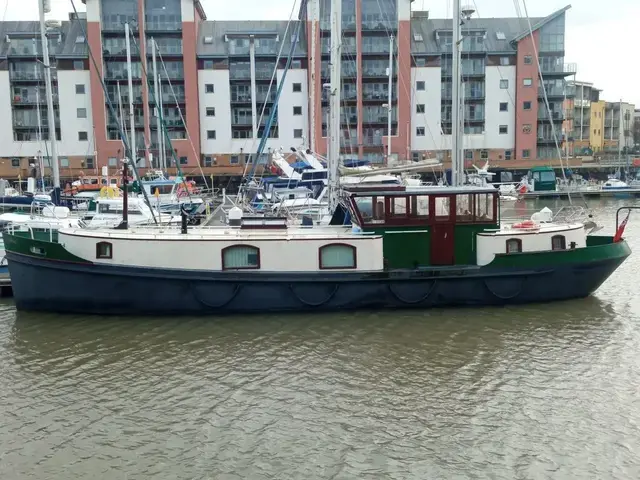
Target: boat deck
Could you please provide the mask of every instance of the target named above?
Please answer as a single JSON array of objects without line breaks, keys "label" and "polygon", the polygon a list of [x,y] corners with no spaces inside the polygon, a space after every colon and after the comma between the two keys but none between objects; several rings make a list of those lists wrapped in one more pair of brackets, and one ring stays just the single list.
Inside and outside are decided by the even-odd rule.
[{"label": "boat deck", "polygon": [[624,196],[632,196],[636,197],[640,196],[640,188],[630,188],[603,190],[575,190],[553,191],[548,191],[528,192],[524,194],[520,194],[524,199],[547,198],[566,198],[570,195],[576,196],[579,195],[586,197],[592,198]]}]

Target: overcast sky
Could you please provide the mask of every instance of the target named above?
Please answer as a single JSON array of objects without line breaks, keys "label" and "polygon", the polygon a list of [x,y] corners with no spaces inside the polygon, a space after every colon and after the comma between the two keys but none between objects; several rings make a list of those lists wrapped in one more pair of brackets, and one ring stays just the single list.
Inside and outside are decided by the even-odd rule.
[{"label": "overcast sky", "polygon": [[[640,18],[640,0],[574,0],[573,7],[567,12],[566,41],[566,62],[577,63],[577,80],[593,82],[596,87],[603,90],[602,97],[610,102],[622,99],[634,103],[640,108],[640,62],[638,58],[638,47],[640,43],[640,36],[637,25]],[[294,3],[301,0],[201,0],[209,20],[235,20],[288,19]],[[462,4],[475,4],[479,17],[517,16],[514,2],[520,1],[521,10],[524,14],[522,0],[461,0]],[[37,19],[37,0],[0,0],[0,10],[6,20],[22,20]],[[569,0],[525,0],[530,17],[545,16],[567,5]],[[452,0],[415,0],[412,8],[429,10],[432,18],[450,17]],[[51,18],[64,19],[72,9],[70,0],[51,0],[53,9]],[[78,9],[83,7],[81,0],[74,0]]]}]

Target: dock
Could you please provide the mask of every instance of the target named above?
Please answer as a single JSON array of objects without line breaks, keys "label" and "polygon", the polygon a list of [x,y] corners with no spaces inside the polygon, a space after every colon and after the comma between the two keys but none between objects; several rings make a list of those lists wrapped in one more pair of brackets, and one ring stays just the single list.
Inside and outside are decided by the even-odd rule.
[{"label": "dock", "polygon": [[11,280],[8,273],[0,274],[0,298],[12,297],[13,295]]},{"label": "dock", "polygon": [[589,198],[604,198],[627,197],[640,197],[640,188],[625,188],[623,189],[597,190],[573,190],[545,191],[529,192],[519,195],[525,199],[547,199],[556,198],[565,199],[569,197],[569,195],[576,196],[581,196]]}]

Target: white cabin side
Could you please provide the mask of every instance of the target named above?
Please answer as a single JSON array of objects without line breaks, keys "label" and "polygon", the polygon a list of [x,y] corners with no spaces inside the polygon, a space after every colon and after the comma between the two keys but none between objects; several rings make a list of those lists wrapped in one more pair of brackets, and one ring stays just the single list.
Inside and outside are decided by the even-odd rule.
[{"label": "white cabin side", "polygon": [[[344,234],[336,235],[306,233],[290,234],[286,232],[250,231],[228,228],[212,234],[204,233],[205,229],[192,229],[186,234],[161,234],[147,233],[141,230],[136,233],[77,230],[67,230],[60,232],[59,241],[71,253],[90,262],[128,266],[190,270],[218,271],[227,270],[279,272],[360,271],[383,271],[383,242],[381,236]],[[241,256],[253,248],[253,264],[234,268],[231,264],[223,265],[223,258],[236,250],[236,256]]]},{"label": "white cabin side", "polygon": [[541,226],[539,230],[532,230],[511,228],[493,232],[483,232],[476,235],[477,248],[477,264],[481,267],[492,262],[497,254],[546,251],[586,247],[586,233],[583,224],[565,225],[557,225],[550,224]]}]

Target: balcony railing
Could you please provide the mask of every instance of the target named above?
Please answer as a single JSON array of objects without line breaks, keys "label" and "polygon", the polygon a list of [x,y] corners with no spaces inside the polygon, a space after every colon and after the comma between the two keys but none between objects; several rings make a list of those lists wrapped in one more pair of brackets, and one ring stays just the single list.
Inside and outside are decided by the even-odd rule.
[{"label": "balcony railing", "polygon": [[[388,93],[383,91],[363,91],[362,96],[363,100],[380,101],[388,101]],[[395,92],[392,95],[392,101],[397,100],[397,96]]]},{"label": "balcony railing", "polygon": [[[548,87],[546,88],[546,92],[547,96],[552,97],[550,96],[557,97],[564,97],[565,93],[565,91],[563,88],[559,87],[551,86],[553,87]],[[544,92],[543,88],[539,88],[538,91],[538,96],[542,98],[544,97]]]},{"label": "balcony railing", "polygon": [[547,120],[560,121],[564,120],[564,112],[556,112],[558,111],[550,112],[542,110],[538,110],[538,120]]},{"label": "balcony railing", "polygon": [[[12,104],[17,105],[26,105],[45,104],[47,103],[46,94],[44,93],[39,96],[39,97],[34,94],[26,95],[14,95],[12,98]],[[54,103],[58,103],[58,94],[52,94]]]},{"label": "balcony railing", "polygon": [[232,125],[247,126],[251,126],[252,124],[252,118],[250,117],[240,117],[238,118],[232,118],[231,123]]},{"label": "balcony railing", "polygon": [[148,31],[180,31],[182,28],[182,22],[178,20],[172,20],[174,21],[166,20],[150,21],[146,20],[145,23],[145,29]]},{"label": "balcony railing", "polygon": [[373,137],[364,137],[363,140],[363,145],[366,146],[382,146],[383,144],[383,138],[385,137],[380,136],[377,136]]},{"label": "balcony railing", "polygon": [[555,64],[550,64],[546,62],[541,62],[541,71],[543,75],[550,75],[559,74],[566,75],[575,74],[577,70],[577,63]]}]

